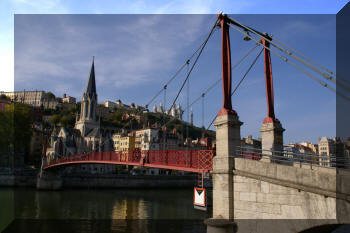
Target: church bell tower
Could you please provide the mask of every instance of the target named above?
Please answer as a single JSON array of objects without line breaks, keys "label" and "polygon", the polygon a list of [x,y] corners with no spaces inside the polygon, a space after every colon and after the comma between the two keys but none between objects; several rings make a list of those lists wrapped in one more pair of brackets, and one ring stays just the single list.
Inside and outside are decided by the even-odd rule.
[{"label": "church bell tower", "polygon": [[100,127],[99,126],[99,122],[96,115],[97,103],[97,98],[95,78],[94,59],[94,57],[92,63],[92,64],[88,80],[85,91],[83,94],[81,102],[81,108],[79,117],[75,124],[75,129],[81,130],[80,131],[82,136],[86,136],[92,129]]}]

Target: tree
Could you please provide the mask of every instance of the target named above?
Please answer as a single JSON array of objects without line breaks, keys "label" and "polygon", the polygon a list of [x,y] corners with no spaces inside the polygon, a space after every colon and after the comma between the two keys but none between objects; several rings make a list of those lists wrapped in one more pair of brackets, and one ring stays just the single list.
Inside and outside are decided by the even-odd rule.
[{"label": "tree", "polygon": [[20,154],[27,153],[29,146],[30,141],[32,134],[32,123],[31,108],[24,104],[18,103],[13,103],[6,108],[4,112],[0,112],[0,150],[9,154],[13,159]]},{"label": "tree", "polygon": [[48,100],[53,100],[57,97],[51,92],[47,92],[47,94],[46,92],[44,98]]},{"label": "tree", "polygon": [[59,121],[62,126],[68,128],[73,128],[75,120],[74,116],[70,115],[66,115],[62,117],[61,117]]},{"label": "tree", "polygon": [[1,94],[0,97],[1,100],[5,100],[10,101],[10,98],[5,95],[6,94]]},{"label": "tree", "polygon": [[51,124],[56,126],[59,122],[60,120],[60,116],[57,114],[52,115],[49,119],[49,121]]}]

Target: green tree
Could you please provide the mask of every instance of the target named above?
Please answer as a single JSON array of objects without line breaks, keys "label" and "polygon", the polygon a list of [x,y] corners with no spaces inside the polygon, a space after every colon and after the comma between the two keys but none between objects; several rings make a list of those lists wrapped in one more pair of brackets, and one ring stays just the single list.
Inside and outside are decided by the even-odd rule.
[{"label": "green tree", "polygon": [[6,107],[5,111],[0,112],[0,150],[9,154],[13,162],[17,162],[15,157],[20,154],[27,153],[29,146],[30,141],[32,134],[32,115],[31,108],[24,104],[18,103],[14,103]]},{"label": "green tree", "polygon": [[3,94],[1,94],[0,97],[1,100],[5,100],[10,101],[10,98]]},{"label": "green tree", "polygon": [[65,115],[61,117],[59,121],[61,125],[62,126],[68,128],[73,128],[75,120],[74,116],[70,115]]},{"label": "green tree", "polygon": [[45,93],[45,94],[44,98],[50,100],[52,100],[56,98],[56,97],[52,92],[49,92]]},{"label": "green tree", "polygon": [[56,114],[52,115],[49,119],[49,123],[51,123],[51,124],[56,126],[59,122],[60,120],[60,115]]}]

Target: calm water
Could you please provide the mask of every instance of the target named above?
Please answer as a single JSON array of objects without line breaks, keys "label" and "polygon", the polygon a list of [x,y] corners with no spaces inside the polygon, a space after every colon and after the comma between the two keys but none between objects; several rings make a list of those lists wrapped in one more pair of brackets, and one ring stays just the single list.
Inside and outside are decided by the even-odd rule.
[{"label": "calm water", "polygon": [[[155,189],[111,190],[112,189],[96,190],[73,190],[51,191],[37,191],[34,189],[24,189],[0,188],[0,233],[14,218],[18,219],[11,223],[3,232],[6,233],[68,233],[72,232],[76,233],[133,232],[137,233],[142,232],[149,233],[153,232],[178,233],[206,232],[206,227],[203,223],[203,220],[209,217],[209,213],[193,209],[193,189],[188,189],[160,190]],[[339,233],[350,232],[350,225],[341,227],[333,233]]]},{"label": "calm water", "polygon": [[[126,190],[109,189],[99,190],[73,190],[51,191],[37,191],[34,189],[7,189],[1,188],[0,193],[1,206],[0,215],[2,227],[5,223],[6,219],[10,219],[12,215],[18,220],[9,226],[4,232],[24,232],[28,233],[47,232],[85,232],[89,233],[112,232],[205,232],[205,227],[202,221],[208,217],[208,213],[193,209],[193,189],[170,189],[164,190],[150,189],[144,190],[140,189]],[[2,209],[4,202],[7,205]]]}]

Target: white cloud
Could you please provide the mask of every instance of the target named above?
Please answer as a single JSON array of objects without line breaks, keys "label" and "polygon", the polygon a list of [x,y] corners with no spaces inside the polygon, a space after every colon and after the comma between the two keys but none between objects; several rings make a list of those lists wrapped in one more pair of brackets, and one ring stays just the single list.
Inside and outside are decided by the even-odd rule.
[{"label": "white cloud", "polygon": [[61,1],[62,0],[12,0],[13,5],[16,14],[21,13],[35,13],[33,12],[40,13],[66,13],[67,11],[66,7],[65,7]]},{"label": "white cloud", "polygon": [[[39,82],[40,79],[52,77],[52,82],[59,83],[69,77],[78,85],[85,83],[92,55],[96,55],[96,72],[98,85],[112,87],[119,89],[156,82],[160,83],[167,80],[183,63],[194,50],[193,45],[198,46],[202,43],[214,21],[211,16],[205,15],[190,16],[186,15],[135,15],[132,19],[122,15],[106,16],[74,16],[69,15],[41,16],[22,16],[16,18],[16,84],[19,88],[23,85],[28,85],[28,80]],[[102,19],[109,25],[104,25],[95,22],[104,17],[110,17]],[[111,23],[116,20],[124,22],[115,24]],[[38,20],[47,22],[37,24]],[[190,49],[183,52],[190,44]],[[59,90],[60,94],[66,90]],[[60,85],[55,85],[56,89]]]}]

